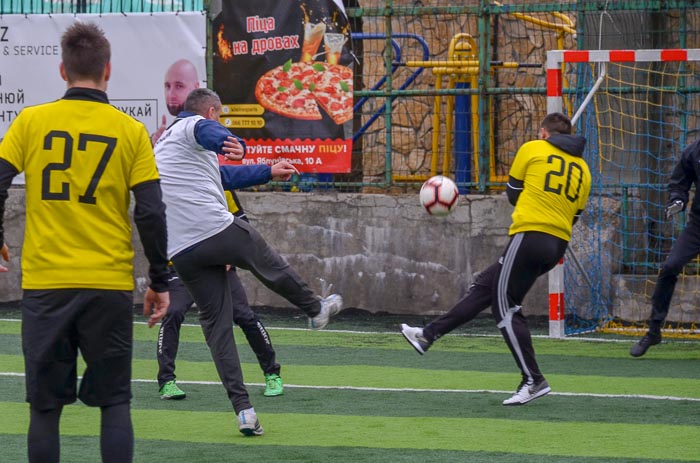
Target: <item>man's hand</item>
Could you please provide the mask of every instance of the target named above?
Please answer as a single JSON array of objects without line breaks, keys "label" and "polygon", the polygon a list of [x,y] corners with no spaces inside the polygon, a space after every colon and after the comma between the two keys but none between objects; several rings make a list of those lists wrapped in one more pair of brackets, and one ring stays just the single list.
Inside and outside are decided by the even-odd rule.
[{"label": "man's hand", "polygon": [[271,175],[274,180],[288,181],[293,174],[300,174],[296,167],[287,161],[281,161],[271,166]]},{"label": "man's hand", "polygon": [[158,293],[154,291],[149,287],[146,292],[144,297],[143,312],[144,316],[148,317],[148,325],[150,329],[165,316],[170,302],[169,291]]},{"label": "man's hand", "polygon": [[154,145],[166,129],[166,117],[164,114],[162,117],[162,123],[160,127],[158,127],[156,131],[152,134],[151,139],[152,145]]},{"label": "man's hand", "polygon": [[233,161],[237,161],[243,159],[245,152],[243,146],[236,137],[230,136],[224,142],[221,154],[228,160]]},{"label": "man's hand", "polygon": [[684,209],[684,205],[683,201],[677,199],[671,202],[666,206],[665,211],[665,215],[666,219],[670,219],[673,216],[680,212]]},{"label": "man's hand", "polygon": [[[10,258],[9,254],[9,250],[6,244],[7,243],[3,243],[2,247],[0,250],[0,255],[5,262],[9,262]],[[0,272],[8,272],[9,270],[8,268],[0,264]]]}]

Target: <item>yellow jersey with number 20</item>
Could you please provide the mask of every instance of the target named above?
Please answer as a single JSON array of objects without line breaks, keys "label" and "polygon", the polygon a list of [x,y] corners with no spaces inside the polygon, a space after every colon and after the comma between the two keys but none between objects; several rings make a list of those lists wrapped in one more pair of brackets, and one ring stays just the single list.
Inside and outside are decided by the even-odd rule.
[{"label": "yellow jersey with number 20", "polygon": [[591,176],[587,164],[583,158],[569,154],[545,140],[534,140],[522,145],[516,155],[510,171],[510,176],[524,183],[523,189],[517,201],[512,217],[512,224],[509,230],[509,235],[529,231],[537,231],[550,234],[567,241],[571,239],[573,219],[577,212],[584,209],[590,192]]},{"label": "yellow jersey with number 20", "polygon": [[[140,183],[159,179],[148,134],[143,124],[110,105],[103,94],[104,101],[87,97],[83,99],[65,99],[24,109],[13,122],[0,145],[0,157],[13,165],[20,172],[25,172],[26,190],[26,224],[22,255],[22,288],[27,289],[86,288],[116,290],[133,290],[133,254],[131,224],[129,213],[130,189]],[[87,90],[89,96],[97,92]]]}]

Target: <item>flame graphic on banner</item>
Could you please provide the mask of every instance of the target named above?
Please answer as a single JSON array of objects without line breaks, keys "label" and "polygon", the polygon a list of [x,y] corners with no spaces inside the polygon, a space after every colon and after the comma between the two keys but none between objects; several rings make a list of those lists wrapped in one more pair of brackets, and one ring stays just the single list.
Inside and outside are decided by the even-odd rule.
[{"label": "flame graphic on banner", "polygon": [[233,58],[233,54],[231,46],[229,42],[223,37],[224,29],[224,25],[222,24],[219,29],[217,36],[217,45],[220,58],[225,62],[229,61]]}]

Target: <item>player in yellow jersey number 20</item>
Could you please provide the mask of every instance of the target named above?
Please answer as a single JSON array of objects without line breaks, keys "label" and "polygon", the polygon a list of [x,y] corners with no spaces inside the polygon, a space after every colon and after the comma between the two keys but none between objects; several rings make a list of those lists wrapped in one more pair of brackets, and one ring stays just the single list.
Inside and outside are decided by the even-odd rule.
[{"label": "player in yellow jersey number 20", "polygon": [[402,324],[402,334],[421,355],[440,337],[465,323],[490,306],[499,328],[521,372],[522,379],[514,395],[503,401],[503,405],[521,405],[549,393],[551,389],[537,363],[529,329],[521,307],[523,299],[538,277],[552,269],[562,259],[571,237],[572,227],[584,209],[590,190],[591,178],[588,166],[582,156],[586,141],[583,137],[571,135],[572,128],[570,120],[564,114],[552,113],[544,118],[539,133],[540,139],[523,144],[517,152],[511,168],[507,188],[508,200],[515,206],[509,231],[510,241],[500,259],[477,276],[463,298],[457,302],[449,312],[437,318],[422,329]]}]

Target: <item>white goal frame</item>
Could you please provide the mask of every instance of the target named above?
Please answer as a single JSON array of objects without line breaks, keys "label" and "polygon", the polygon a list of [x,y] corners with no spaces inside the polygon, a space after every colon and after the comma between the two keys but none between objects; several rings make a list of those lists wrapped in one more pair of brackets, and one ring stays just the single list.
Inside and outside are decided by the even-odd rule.
[{"label": "white goal frame", "polygon": [[[600,64],[598,79],[591,89],[580,107],[572,118],[572,124],[575,124],[583,110],[590,101],[597,90],[605,75],[607,63],[638,62],[669,62],[700,61],[700,49],[642,49],[638,50],[555,50],[547,51],[546,60],[546,81],[547,113],[563,112],[563,66],[567,63],[596,63]],[[565,323],[564,258],[548,273],[549,287],[549,337],[556,338],[565,338]],[[577,262],[575,255],[570,248],[567,253],[573,262]]]}]

